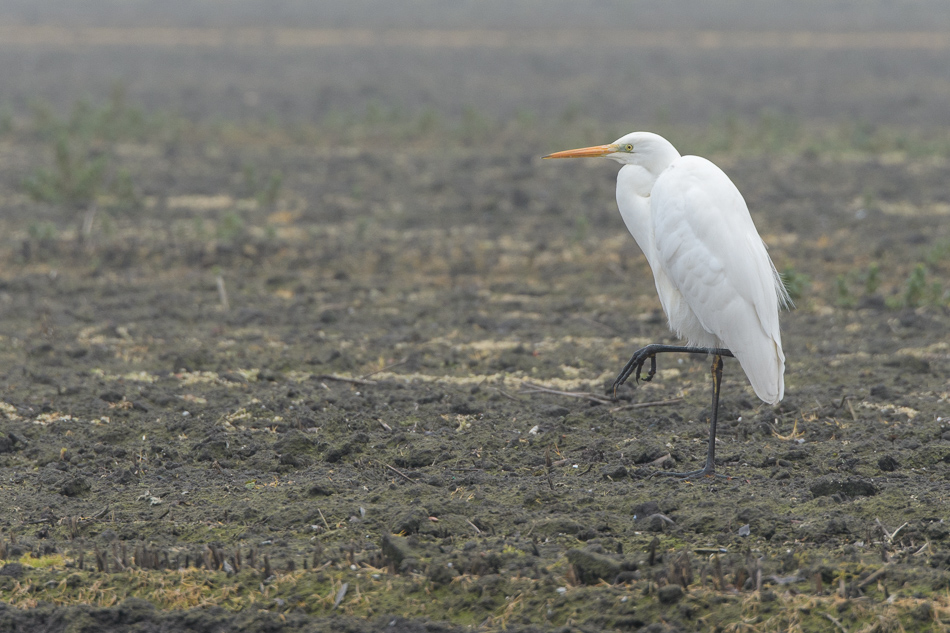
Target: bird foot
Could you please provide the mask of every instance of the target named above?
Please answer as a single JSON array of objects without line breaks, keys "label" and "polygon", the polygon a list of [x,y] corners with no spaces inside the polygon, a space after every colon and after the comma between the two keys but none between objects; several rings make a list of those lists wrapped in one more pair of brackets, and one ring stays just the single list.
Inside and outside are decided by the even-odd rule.
[{"label": "bird foot", "polygon": [[[636,350],[630,360],[624,367],[612,385],[612,389],[615,395],[618,388],[633,374],[637,383],[641,381],[646,382],[650,382],[656,373],[657,366],[656,359],[656,345],[648,345],[646,347]],[[642,376],[642,370],[644,365],[649,358],[650,362],[650,369],[645,377]]]}]

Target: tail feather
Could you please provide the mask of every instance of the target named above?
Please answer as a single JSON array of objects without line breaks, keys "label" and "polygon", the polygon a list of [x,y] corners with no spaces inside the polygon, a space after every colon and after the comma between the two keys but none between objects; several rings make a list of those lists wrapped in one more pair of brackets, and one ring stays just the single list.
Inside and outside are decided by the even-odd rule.
[{"label": "tail feather", "polygon": [[769,404],[776,404],[784,398],[784,380],[785,358],[780,341],[769,340],[769,345],[752,346],[747,349],[732,349],[758,397]]}]

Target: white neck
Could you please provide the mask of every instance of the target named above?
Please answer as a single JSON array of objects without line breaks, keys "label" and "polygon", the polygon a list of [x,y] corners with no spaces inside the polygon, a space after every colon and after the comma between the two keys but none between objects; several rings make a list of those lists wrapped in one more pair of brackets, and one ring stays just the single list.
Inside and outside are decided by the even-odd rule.
[{"label": "white neck", "polygon": [[655,256],[654,231],[650,205],[650,193],[659,174],[653,174],[641,166],[628,164],[622,167],[618,175],[616,197],[619,210],[626,226],[654,270]]}]

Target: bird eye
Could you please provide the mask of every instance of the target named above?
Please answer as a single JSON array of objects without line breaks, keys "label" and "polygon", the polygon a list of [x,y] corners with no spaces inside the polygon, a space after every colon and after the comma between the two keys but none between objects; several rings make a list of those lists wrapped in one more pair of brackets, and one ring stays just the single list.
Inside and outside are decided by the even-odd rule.
[{"label": "bird eye", "polygon": [[633,145],[631,144],[626,144],[624,147],[625,151],[630,152],[634,151],[633,150]]}]

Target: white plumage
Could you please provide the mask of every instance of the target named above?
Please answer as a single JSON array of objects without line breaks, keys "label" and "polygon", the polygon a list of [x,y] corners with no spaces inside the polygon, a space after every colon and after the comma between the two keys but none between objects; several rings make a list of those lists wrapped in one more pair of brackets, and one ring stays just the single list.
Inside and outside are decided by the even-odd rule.
[{"label": "white plumage", "polygon": [[[784,288],[759,236],[740,192],[722,170],[708,160],[693,156],[676,158],[659,176],[645,201],[650,211],[651,235],[629,228],[638,242],[650,241],[655,259],[651,263],[659,296],[674,332],[694,346],[731,349],[759,397],[770,404],[778,403],[784,396],[784,363],[778,314],[780,304],[784,302]],[[618,203],[625,219],[634,215],[638,206],[627,207],[626,196],[621,195],[622,179],[618,179]],[[636,167],[625,166],[622,171]]]},{"label": "white plumage", "polygon": [[617,179],[617,203],[624,222],[645,255],[653,271],[656,288],[671,329],[691,346],[730,349],[744,370],[758,397],[773,405],[783,399],[785,358],[782,350],[778,311],[787,301],[784,287],[756,230],[743,197],[728,176],[712,162],[698,156],[683,156],[662,136],[645,132],[634,132],[609,145],[559,152],[548,157],[603,156],[623,164]]}]

